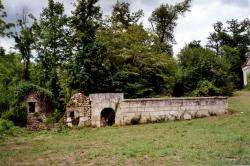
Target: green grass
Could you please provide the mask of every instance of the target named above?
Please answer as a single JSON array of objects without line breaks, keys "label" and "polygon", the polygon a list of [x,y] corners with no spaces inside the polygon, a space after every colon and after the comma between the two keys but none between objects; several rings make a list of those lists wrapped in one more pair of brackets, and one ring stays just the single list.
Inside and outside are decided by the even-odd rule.
[{"label": "green grass", "polygon": [[194,120],[190,121],[182,121],[121,127],[72,129],[74,130],[65,129],[60,133],[56,131],[30,132],[26,131],[16,137],[6,137],[0,141],[0,165],[86,165],[175,165],[245,165],[250,164],[250,91],[240,91],[229,99],[229,106],[233,114]]}]

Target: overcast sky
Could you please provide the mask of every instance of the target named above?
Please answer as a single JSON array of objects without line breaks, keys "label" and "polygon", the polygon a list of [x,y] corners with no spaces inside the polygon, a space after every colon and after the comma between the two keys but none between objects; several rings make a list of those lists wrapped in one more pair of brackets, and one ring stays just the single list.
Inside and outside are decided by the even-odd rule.
[{"label": "overcast sky", "polygon": [[[193,0],[191,6],[191,11],[186,13],[185,16],[181,16],[178,20],[178,24],[175,30],[175,38],[177,43],[173,48],[176,55],[182,47],[187,43],[193,40],[201,40],[203,45],[205,44],[209,33],[213,31],[212,25],[217,21],[221,21],[225,23],[228,20],[233,19],[237,19],[242,20],[250,17],[250,13],[249,0]],[[37,16],[38,16],[42,10],[47,4],[47,0],[2,0],[6,11],[8,15],[8,21],[15,22],[17,17],[21,12],[23,8],[28,8],[30,12]],[[144,17],[141,21],[146,27],[150,27],[148,19],[152,12],[155,8],[159,7],[160,4],[165,3],[174,4],[182,0],[122,0],[129,2],[131,5],[132,12],[141,9],[144,11]],[[100,5],[105,16],[111,14],[112,6],[118,0],[99,0]],[[72,5],[73,0],[58,0],[65,4],[66,13],[70,14],[72,9],[74,9]],[[2,39],[0,45],[5,47],[8,51],[10,46],[13,46],[13,42],[8,39]]]}]

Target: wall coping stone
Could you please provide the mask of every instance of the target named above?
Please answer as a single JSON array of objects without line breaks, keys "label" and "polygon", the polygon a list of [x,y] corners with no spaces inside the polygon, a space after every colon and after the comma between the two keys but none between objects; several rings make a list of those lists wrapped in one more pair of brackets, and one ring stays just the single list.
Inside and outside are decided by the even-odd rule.
[{"label": "wall coping stone", "polygon": [[216,96],[212,97],[176,97],[172,98],[174,97],[170,98],[145,98],[129,99],[124,99],[123,102],[130,102],[145,101],[159,101],[174,100],[201,100],[216,99],[228,99],[228,97],[226,96]]}]

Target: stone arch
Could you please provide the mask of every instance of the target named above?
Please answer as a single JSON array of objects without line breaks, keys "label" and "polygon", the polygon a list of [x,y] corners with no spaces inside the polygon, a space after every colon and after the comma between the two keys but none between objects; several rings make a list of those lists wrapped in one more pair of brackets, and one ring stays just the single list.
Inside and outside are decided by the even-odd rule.
[{"label": "stone arch", "polygon": [[104,108],[101,112],[101,127],[109,126],[113,126],[111,125],[115,124],[115,118],[116,114],[114,110],[111,108]]}]

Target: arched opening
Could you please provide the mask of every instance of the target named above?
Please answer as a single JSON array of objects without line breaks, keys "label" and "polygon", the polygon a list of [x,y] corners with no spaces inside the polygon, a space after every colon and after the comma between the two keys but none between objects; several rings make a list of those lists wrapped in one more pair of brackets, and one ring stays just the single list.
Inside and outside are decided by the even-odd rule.
[{"label": "arched opening", "polygon": [[111,108],[106,108],[102,110],[101,115],[101,126],[103,127],[108,126],[112,126],[115,122],[115,111]]}]

